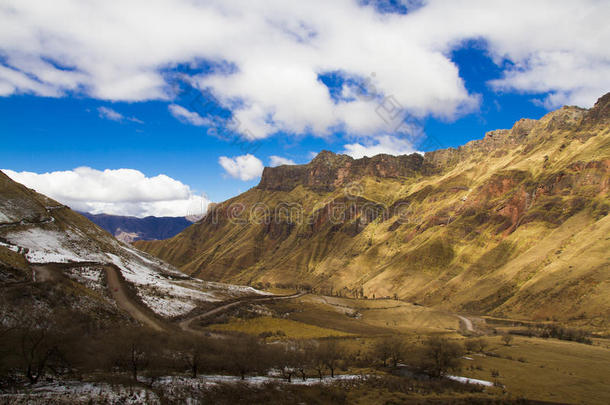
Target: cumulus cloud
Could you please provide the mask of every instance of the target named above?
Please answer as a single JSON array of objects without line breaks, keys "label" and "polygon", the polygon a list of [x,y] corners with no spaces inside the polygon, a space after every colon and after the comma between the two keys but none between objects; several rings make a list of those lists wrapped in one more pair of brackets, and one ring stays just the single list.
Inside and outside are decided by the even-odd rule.
[{"label": "cumulus cloud", "polygon": [[198,113],[190,111],[182,106],[175,104],[169,104],[168,109],[172,116],[173,116],[182,122],[197,126],[202,126],[211,124],[208,120],[200,116]]},{"label": "cumulus cloud", "polygon": [[205,213],[210,200],[204,195],[198,196],[186,184],[162,174],[152,177],[148,177],[138,170],[130,169],[107,169],[102,171],[86,167],[80,167],[73,170],[38,173],[24,171],[20,172],[5,169],[1,170],[12,179],[73,208],[81,211],[143,217],[148,216],[192,216]]},{"label": "cumulus cloud", "polygon": [[286,158],[274,155],[273,155],[269,157],[270,161],[270,166],[273,167],[284,165],[294,165],[296,164],[293,160]]},{"label": "cumulus cloud", "polygon": [[122,114],[113,109],[106,107],[99,107],[98,110],[99,116],[102,118],[114,121],[120,122],[125,120],[142,124],[144,122],[134,117],[126,117]]},{"label": "cumulus cloud", "polygon": [[409,154],[416,152],[411,142],[405,139],[389,135],[382,135],[377,137],[364,140],[362,143],[345,144],[342,153],[350,156],[354,158],[371,157],[380,154],[400,155]]},{"label": "cumulus cloud", "polygon": [[261,176],[264,168],[264,166],[261,160],[250,154],[238,156],[231,158],[222,155],[219,159],[219,163],[225,170],[229,176],[245,181],[253,180]]},{"label": "cumulus cloud", "polygon": [[[239,123],[237,130],[248,139],[261,139],[278,132],[325,135],[339,128],[355,135],[388,134],[388,125],[375,111],[384,98],[392,96],[404,114],[418,117],[433,116],[450,119],[478,108],[478,97],[467,90],[455,64],[450,59],[451,52],[472,38],[480,41],[504,73],[489,84],[494,90],[532,93],[548,107],[565,102],[589,106],[610,87],[610,28],[606,20],[610,10],[608,1],[516,0],[507,1],[467,0],[402,1],[409,12],[405,14],[390,13],[392,7],[378,7],[376,2],[351,0],[267,1],[213,0],[202,2],[187,0],[133,0],[128,2],[63,0],[58,2],[24,0],[0,3],[0,96],[26,92],[54,98],[79,91],[98,99],[132,101],[173,99],[166,73],[171,67],[205,61],[231,66],[191,77],[193,83],[210,91]],[[320,78],[329,72],[345,79],[338,99]],[[174,108],[174,112],[187,122],[203,125],[202,117]],[[358,97],[357,84],[367,81],[374,91]]]}]

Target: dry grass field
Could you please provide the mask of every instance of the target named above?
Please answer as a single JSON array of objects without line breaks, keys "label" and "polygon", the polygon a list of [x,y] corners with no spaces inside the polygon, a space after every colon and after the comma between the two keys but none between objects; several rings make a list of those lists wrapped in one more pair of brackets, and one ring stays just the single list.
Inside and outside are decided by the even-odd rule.
[{"label": "dry grass field", "polygon": [[[515,336],[509,346],[502,341],[502,336],[511,328],[494,323],[484,326],[477,320],[475,334],[488,342],[487,348],[481,353],[467,353],[462,360],[462,368],[458,375],[497,383],[498,387],[486,388],[480,398],[499,397],[509,399],[524,398],[555,403],[610,404],[610,341],[606,339],[594,339],[592,345],[549,338]],[[401,336],[407,347],[415,347],[431,335],[442,335],[464,344],[469,338],[456,315],[396,300],[364,300],[322,296],[310,294],[296,299],[264,304],[273,315],[244,319],[233,318],[226,324],[209,325],[208,329],[219,331],[236,331],[256,335],[269,331],[283,331],[279,336],[272,336],[268,339],[307,339],[340,337],[344,345],[354,352],[365,352],[372,349],[379,340],[389,336]],[[354,403],[398,403],[408,400],[395,392],[386,397],[369,398],[365,392],[354,398]],[[437,399],[442,403],[442,393]],[[376,373],[372,369],[364,372]],[[408,363],[408,354],[404,361]]]}]

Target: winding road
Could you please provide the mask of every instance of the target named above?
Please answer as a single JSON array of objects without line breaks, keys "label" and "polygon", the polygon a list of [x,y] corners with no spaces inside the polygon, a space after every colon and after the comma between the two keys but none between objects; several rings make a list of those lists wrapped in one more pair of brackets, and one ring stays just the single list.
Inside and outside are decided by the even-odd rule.
[{"label": "winding road", "polygon": [[[209,332],[196,327],[193,323],[218,315],[243,304],[299,298],[307,293],[301,292],[289,295],[280,295],[256,297],[243,297],[224,304],[200,314],[179,321],[175,323],[158,319],[150,309],[131,297],[125,281],[120,274],[120,270],[113,266],[97,264],[105,270],[107,277],[107,285],[110,293],[119,307],[130,315],[134,319],[156,331],[167,331],[177,327],[185,332],[197,335],[209,335]],[[61,279],[61,269],[55,267],[59,264],[42,264],[33,266],[34,282],[55,281]],[[472,333],[476,332],[472,320],[465,316],[455,314],[465,330]],[[76,264],[67,264],[67,268]]]},{"label": "winding road", "polygon": [[304,292],[300,292],[291,295],[258,297],[254,298],[250,297],[243,298],[218,307],[201,314],[191,317],[179,322],[178,324],[181,329],[190,333],[201,334],[202,331],[191,327],[192,323],[209,317],[215,315],[219,314],[232,308],[247,303],[269,301],[297,298],[306,294]]},{"label": "winding road", "polygon": [[[154,330],[159,331],[166,331],[171,329],[174,324],[166,321],[165,322],[155,317],[151,310],[132,298],[128,292],[126,283],[120,275],[120,271],[115,266],[96,263],[88,263],[86,264],[101,266],[105,270],[107,277],[107,285],[110,293],[119,307],[126,312],[133,318]],[[201,335],[207,332],[192,327],[191,324],[196,321],[217,315],[230,309],[246,303],[269,301],[297,298],[305,294],[304,292],[288,295],[253,297],[243,297],[205,312],[178,322],[177,325],[180,329],[190,333]],[[84,265],[84,263],[77,263],[65,264],[49,263],[47,264],[33,265],[33,282],[38,282],[57,281],[62,278],[61,269]]]}]

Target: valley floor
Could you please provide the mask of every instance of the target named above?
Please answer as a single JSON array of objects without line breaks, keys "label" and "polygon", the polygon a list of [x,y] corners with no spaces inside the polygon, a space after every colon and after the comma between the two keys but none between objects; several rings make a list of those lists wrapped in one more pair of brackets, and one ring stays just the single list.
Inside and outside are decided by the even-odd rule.
[{"label": "valley floor", "polygon": [[[367,300],[318,295],[292,291],[282,291],[282,295],[249,295],[211,303],[182,317],[164,318],[157,315],[130,291],[131,286],[112,265],[104,266],[106,273],[106,288],[119,307],[132,317],[154,330],[173,333],[180,331],[204,337],[221,337],[238,333],[255,336],[270,344],[304,340],[338,340],[353,353],[371,351],[380,340],[390,336],[398,336],[409,346],[417,346],[430,336],[442,336],[452,341],[463,343],[474,337],[484,338],[488,344],[485,350],[468,353],[462,357],[462,369],[453,378],[464,383],[469,382],[480,386],[475,397],[484,401],[494,398],[509,402],[520,398],[551,403],[577,403],[603,404],[610,403],[610,386],[607,381],[610,370],[610,340],[595,337],[589,344],[555,339],[512,335],[512,341],[507,344],[502,339],[521,323],[517,321],[489,319],[444,311],[392,299]],[[93,397],[102,398],[101,402],[142,403],[161,403],[159,392],[167,391],[187,395],[233,384],[241,385],[241,377],[204,375],[195,379],[182,376],[159,377],[153,382],[108,384],[102,380],[90,382],[66,381],[44,382],[9,393],[0,393],[0,403],[87,403]],[[41,264],[33,267],[36,283],[57,283],[63,281],[74,264]],[[343,369],[337,379],[324,378],[324,383],[341,383],[364,376],[385,375],[396,370],[374,368],[356,369]],[[410,399],[383,388],[374,399],[368,396],[350,397],[349,403],[384,403],[393,398],[408,404]],[[245,382],[260,388],[269,384],[286,384],[280,377],[249,375]],[[309,386],[320,382],[311,376],[304,382],[294,376],[292,384]],[[425,403],[431,398],[427,394],[419,398]]]}]

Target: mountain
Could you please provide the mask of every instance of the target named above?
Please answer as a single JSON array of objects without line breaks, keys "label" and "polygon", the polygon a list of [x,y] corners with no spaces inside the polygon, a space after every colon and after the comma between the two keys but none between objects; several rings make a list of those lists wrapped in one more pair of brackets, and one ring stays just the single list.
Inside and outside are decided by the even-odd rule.
[{"label": "mountain", "polygon": [[111,235],[84,217],[65,206],[16,182],[0,171],[0,292],[0,320],[26,308],[43,314],[66,309],[76,311],[82,316],[95,322],[138,321],[158,329],[162,319],[179,317],[210,303],[243,295],[258,294],[253,288],[205,282],[185,275],[172,266],[117,240]]},{"label": "mountain", "polygon": [[482,138],[460,147],[402,156],[381,155],[359,159],[323,151],[308,164],[265,168],[259,186],[212,208],[202,220],[167,241],[137,241],[135,245],[198,278],[253,284],[308,285],[321,292],[353,296],[396,296],[409,301],[456,311],[539,320],[556,319],[605,327],[610,319],[610,197],[610,93],[600,98],[593,108],[564,107],[537,120],[521,119],[510,129],[491,131]]},{"label": "mountain", "polygon": [[130,243],[136,240],[154,240],[171,238],[192,224],[192,222],[183,217],[157,217],[149,216],[144,218],[140,218],[127,216],[120,216],[104,214],[93,214],[80,212],[80,214],[107,231],[123,242]]}]

